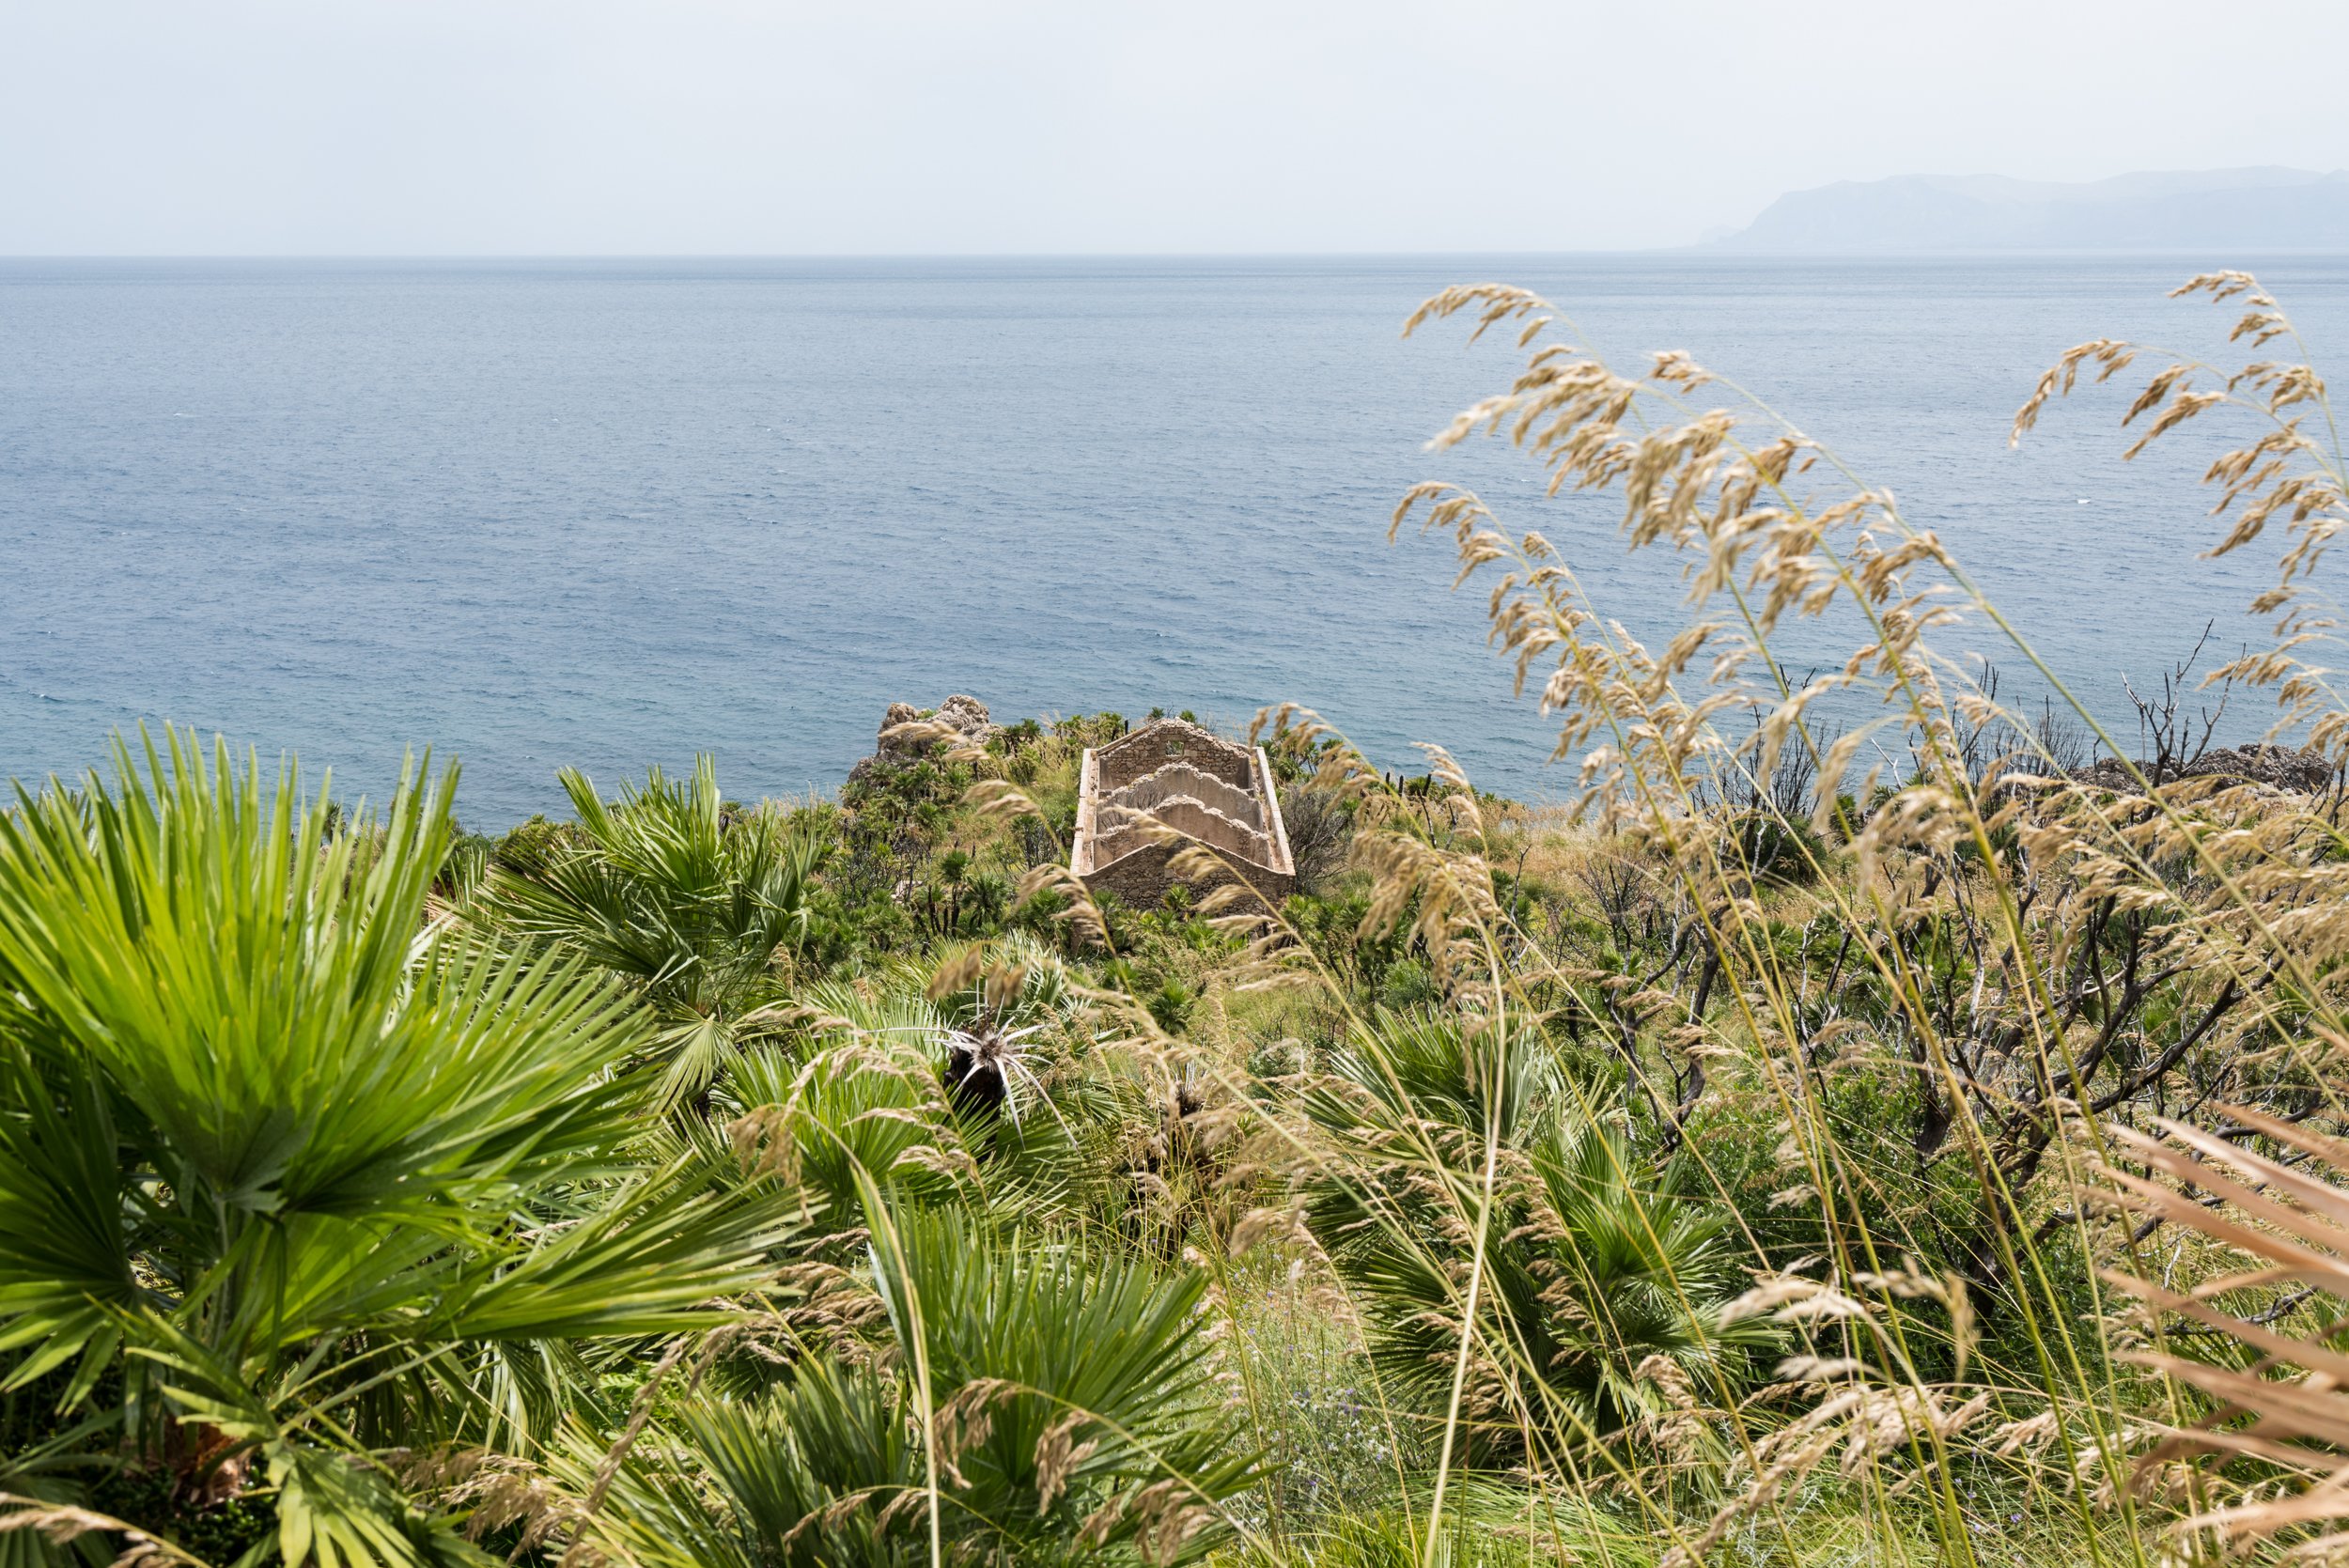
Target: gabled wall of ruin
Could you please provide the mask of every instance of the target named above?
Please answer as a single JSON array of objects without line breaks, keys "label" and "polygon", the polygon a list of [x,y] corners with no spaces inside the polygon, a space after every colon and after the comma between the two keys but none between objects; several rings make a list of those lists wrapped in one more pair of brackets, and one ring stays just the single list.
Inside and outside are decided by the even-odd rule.
[{"label": "gabled wall of ruin", "polygon": [[1199,726],[1178,719],[1157,719],[1095,752],[1103,791],[1122,789],[1169,763],[1178,760],[1241,791],[1252,789],[1253,750],[1226,740]]},{"label": "gabled wall of ruin", "polygon": [[1091,887],[1112,893],[1135,907],[1155,907],[1176,881],[1170,865],[1189,845],[1206,846],[1227,864],[1232,874],[1275,903],[1294,890],[1294,869],[1268,763],[1261,749],[1236,745],[1182,720],[1159,720],[1083,756],[1071,869]]}]

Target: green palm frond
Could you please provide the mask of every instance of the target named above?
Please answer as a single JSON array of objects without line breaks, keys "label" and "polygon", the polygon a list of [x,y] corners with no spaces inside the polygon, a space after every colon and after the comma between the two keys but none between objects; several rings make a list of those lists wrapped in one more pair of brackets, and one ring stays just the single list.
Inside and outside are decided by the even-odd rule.
[{"label": "green palm frond", "polygon": [[[895,1354],[849,1361],[811,1353],[779,1383],[743,1400],[700,1394],[679,1405],[661,1444],[640,1444],[613,1481],[610,1504],[589,1529],[601,1544],[639,1560],[693,1568],[846,1563],[887,1565],[929,1561],[933,1499],[943,1550],[952,1561],[1192,1560],[1227,1538],[1223,1505],[1253,1482],[1252,1457],[1232,1440],[1222,1388],[1200,1308],[1205,1280],[1106,1250],[1035,1242],[958,1211],[871,1209],[873,1281],[889,1308]],[[559,1476],[576,1491],[592,1485],[601,1457],[583,1442],[555,1461]]]},{"label": "green palm frond", "polygon": [[606,802],[586,777],[569,769],[559,775],[578,816],[579,837],[527,869],[503,868],[491,877],[482,910],[490,926],[525,943],[552,946],[620,979],[641,997],[655,1027],[650,1051],[666,1065],[663,1096],[672,1104],[702,1094],[732,1066],[744,1046],[779,1031],[786,990],[775,956],[804,945],[813,928],[812,891],[825,842],[766,810],[732,816],[723,804],[711,758],[703,756],[688,781],[671,781],[656,768],[642,790],[625,786],[617,802]]},{"label": "green palm frond", "polygon": [[[901,1383],[875,1370],[817,1356],[800,1364],[789,1382],[743,1402],[698,1398],[678,1410],[672,1437],[684,1464],[637,1461],[623,1466],[611,1482],[608,1504],[594,1524],[597,1540],[623,1548],[635,1561],[697,1568],[828,1568],[834,1563],[890,1568],[928,1561],[926,1537],[920,1529],[925,1469],[914,1427],[905,1419]],[[604,1462],[603,1443],[583,1434],[552,1461],[555,1474],[578,1493],[591,1490]]]},{"label": "green palm frond", "polygon": [[[106,1433],[103,1464],[195,1463],[273,1502],[286,1560],[388,1565],[456,1560],[471,1554],[409,1505],[367,1461],[371,1450],[425,1436],[547,1428],[570,1395],[543,1385],[578,1370],[574,1346],[706,1328],[729,1320],[723,1302],[766,1284],[798,1211],[785,1193],[712,1179],[708,1150],[651,1162],[640,1133],[653,1093],[642,1075],[614,1072],[645,1046],[640,1009],[579,956],[504,950],[428,917],[455,780],[401,783],[364,861],[288,768],[266,792],[257,768],[174,734],[78,792],[24,793],[0,822],[0,970],[11,1001],[0,1024],[0,1343],[8,1387],[40,1390]],[[525,1394],[495,1370],[502,1357],[543,1384]]]},{"label": "green palm frond", "polygon": [[838,1225],[852,1225],[859,1204],[859,1172],[913,1203],[944,1202],[966,1190],[971,1162],[964,1158],[955,1125],[929,1064],[913,1044],[885,1041],[829,1048],[800,1063],[770,1049],[746,1055],[737,1074],[736,1090],[751,1108],[745,1126],[757,1126],[764,1163],[786,1172]]},{"label": "green palm frond", "polygon": [[928,965],[899,961],[851,981],[817,981],[796,993],[797,1010],[823,1047],[804,1061],[778,1049],[750,1055],[736,1070],[735,1098],[776,1125],[780,1107],[801,1118],[796,1141],[805,1180],[824,1193],[835,1215],[853,1211],[855,1163],[908,1201],[931,1202],[978,1193],[997,1215],[1057,1213],[1105,1196],[1104,1181],[1119,1141],[1118,1116],[1130,1109],[1098,1075],[1074,1070],[1066,1056],[1083,1002],[1063,959],[1025,933],[951,949]]},{"label": "green palm frond", "polygon": [[1364,1312],[1373,1354],[1392,1386],[1440,1414],[1454,1379],[1471,1263],[1482,1258],[1478,1326],[1466,1392],[1470,1457],[1498,1459],[1521,1447],[1527,1422],[1558,1447],[1579,1447],[1663,1406],[1657,1358],[1695,1387],[1714,1391],[1745,1376],[1750,1353],[1773,1341],[1766,1324],[1722,1321],[1735,1286],[1718,1209],[1698,1200],[1677,1163],[1657,1168],[1636,1152],[1624,1130],[1594,1118],[1554,1066],[1548,1046],[1531,1031],[1502,1036],[1458,1019],[1380,1017],[1357,1033],[1304,1103],[1335,1156],[1308,1191],[1308,1219]]},{"label": "green palm frond", "polygon": [[[954,1461],[974,1510],[1008,1531],[1042,1517],[1076,1529],[1121,1494],[1136,1494],[1156,1482],[1184,1477],[1185,1507],[1206,1506],[1244,1483],[1252,1461],[1231,1443],[1223,1416],[1224,1394],[1199,1307],[1207,1281],[1199,1271],[1170,1269],[1128,1251],[1088,1243],[1036,1244],[947,1209],[896,1218],[897,1247],[877,1250],[879,1282],[901,1343],[920,1329],[939,1409],[961,1405],[986,1420],[968,1421]],[[1061,1427],[1078,1456],[1057,1479],[1066,1495],[1047,1485],[1052,1450],[1047,1436]],[[1122,1515],[1111,1538],[1131,1540],[1149,1521]]]}]

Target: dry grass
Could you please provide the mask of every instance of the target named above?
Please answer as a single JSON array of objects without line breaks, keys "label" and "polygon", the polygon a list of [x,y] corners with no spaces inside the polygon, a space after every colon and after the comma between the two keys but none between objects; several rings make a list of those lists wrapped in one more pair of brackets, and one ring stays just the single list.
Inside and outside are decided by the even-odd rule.
[{"label": "dry grass", "polygon": [[[1447,1281],[1458,1353],[1427,1511],[1439,1519],[1470,1418],[1520,1430],[1519,1476],[1539,1485],[1624,1498],[1690,1564],[1758,1527],[1801,1556],[1786,1499],[1829,1470],[1884,1527],[1877,1548],[1975,1561],[1971,1492],[1988,1468],[2061,1512],[2084,1558],[2144,1561],[2275,1538],[2320,1555],[2340,1544],[2305,1529],[2340,1512],[2331,1318],[2296,1336],[2269,1327],[2326,1294],[2349,1299],[2326,1225],[2349,1210],[2336,1188],[2295,1177],[2297,1239],[2326,1257],[2172,1289],[2146,1282],[2145,1241],[2164,1222],[2276,1259],[2280,1240],[2212,1218],[2217,1154],[2272,1187],[2283,1169],[2249,1144],[2315,1152],[2302,1125],[2340,1125],[2343,1032],[2339,958],[2349,939],[2349,854],[2325,803],[2204,778],[2114,790],[2064,779],[2037,725],[1935,649],[1942,629],[1971,620],[2014,634],[1939,540],[1762,406],[1703,407],[1725,385],[1676,352],[1627,377],[1572,338],[1557,310],[1524,290],[1482,284],[1431,299],[1406,330],[1457,315],[1517,332],[1526,368],[1437,436],[1437,451],[1483,433],[1509,439],[1548,469],[1552,495],[1613,491],[1628,544],[1683,556],[1691,583],[1688,620],[1657,648],[1632,640],[1550,542],[1441,481],[1414,487],[1394,516],[1454,538],[1461,582],[1486,582],[1494,643],[1558,726],[1556,751],[1583,786],[1571,813],[1493,810],[1438,751],[1433,799],[1404,800],[1308,712],[1268,711],[1258,733],[1320,758],[1318,784],[1356,805],[1355,865],[1373,884],[1365,932],[1404,932],[1431,958],[1452,1010],[1492,1037],[1576,1010],[1614,1022],[1639,1101],[1724,1197],[1750,1179],[1678,1131],[1731,1113],[1777,1123],[1780,1207],[1811,1216],[1822,1253],[1766,1277],[1722,1321],[1762,1314],[1795,1343],[1766,1400],[1636,1374],[1656,1400],[1686,1403],[1647,1463],[1593,1452],[1528,1389],[1547,1373],[1488,1303],[1487,1219],[1518,1180],[1494,1133],[1455,1139],[1403,1123],[1392,1150],[1426,1170],[1462,1253],[1444,1258],[1395,1213],[1372,1221]],[[2220,672],[2278,697],[2278,732],[2341,757],[2349,724],[2315,656],[2329,630],[2307,583],[2345,512],[2324,383],[2307,365],[2261,362],[2223,374],[2184,362],[2157,371],[2126,420],[2153,416],[2139,444],[2227,407],[2266,426],[2211,469],[2236,551],[2282,521],[2274,645]],[[1971,1208],[1955,1220],[1898,1183],[1835,1109],[1837,1071],[1906,1084],[1920,1172],[1959,1172]],[[1608,971],[1558,939],[1559,920],[1496,893],[1496,870],[1517,887],[1576,888],[1575,914],[1666,910],[1672,954],[1655,972]],[[2307,1373],[2296,1379],[2142,1352],[2123,1310],[2131,1296]],[[2129,1480],[2247,1453],[2314,1481],[2304,1494],[2273,1473],[2237,1505],[2213,1509],[2204,1469],[2168,1493]],[[1794,617],[1851,629],[1849,659],[1797,690],[1771,656],[1772,636]],[[2290,341],[2290,323],[2248,277],[2218,273],[2182,289],[2249,303],[2237,337]],[[2069,352],[2017,418],[2018,436],[2084,366],[2121,371],[2138,350],[2100,342]],[[1330,989],[1300,943],[1268,941],[1248,984]],[[1763,818],[1789,835],[1804,876],[1760,877],[1747,825]],[[1772,796],[1789,752],[1810,775],[1800,804]],[[2167,1109],[2192,1163],[2136,1128]],[[1675,1473],[1719,1497],[1707,1521],[1689,1517]],[[2139,1222],[2069,1195],[2117,1184]],[[1976,1347],[1975,1301],[1999,1315],[1997,1358]],[[1299,1134],[1299,1158],[1321,1177],[1345,1157]],[[1874,718],[1823,733],[1811,715],[1824,704]],[[2016,637],[2015,648],[2068,703],[2065,685]],[[1949,1258],[1941,1274],[1899,1260]]]}]

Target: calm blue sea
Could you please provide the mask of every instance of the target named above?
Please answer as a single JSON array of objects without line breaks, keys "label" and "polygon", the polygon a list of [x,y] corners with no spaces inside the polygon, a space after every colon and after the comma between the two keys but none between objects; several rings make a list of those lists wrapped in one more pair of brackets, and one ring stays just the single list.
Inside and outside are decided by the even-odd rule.
[{"label": "calm blue sea", "polygon": [[[2058,410],[2018,455],[2005,449],[2007,421],[2045,363],[2079,338],[2125,334],[2215,352],[2225,318],[2161,296],[2193,267],[2165,259],[1813,260],[1520,256],[1419,259],[336,262],[0,261],[0,774],[29,777],[94,764],[115,729],[165,718],[334,770],[339,792],[381,794],[409,746],[462,758],[465,821],[490,829],[559,803],[554,769],[576,764],[605,784],[710,750],[735,796],[831,787],[867,749],[884,706],[972,691],[1002,717],[1161,706],[1237,720],[1283,698],[1315,706],[1392,765],[1420,738],[1451,745],[1484,783],[1524,795],[1568,794],[1541,719],[1483,646],[1482,593],[1452,594],[1444,547],[1384,542],[1392,504],[1417,478],[1458,477],[1559,540],[1608,609],[1642,635],[1668,636],[1680,590],[1670,562],[1624,558],[1610,501],[1542,502],[1532,466],[1498,446],[1433,457],[1420,445],[1459,405],[1505,382],[1514,350],[1448,327],[1400,342],[1405,314],[1444,283],[1498,276],[1546,291],[1619,358],[1678,347],[1757,391],[1940,532],[2041,646],[2108,710],[2218,616],[2217,642],[2241,642],[2266,558],[2210,564],[2198,447],[2123,465],[2116,391]],[[2263,268],[2323,356],[2349,365],[2349,261],[2293,259]]]}]

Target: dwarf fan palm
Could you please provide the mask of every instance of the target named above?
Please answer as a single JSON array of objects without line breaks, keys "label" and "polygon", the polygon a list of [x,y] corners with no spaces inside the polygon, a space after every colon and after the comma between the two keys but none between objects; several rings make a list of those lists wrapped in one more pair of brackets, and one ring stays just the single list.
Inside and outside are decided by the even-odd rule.
[{"label": "dwarf fan palm", "polygon": [[999,1211],[1053,1206],[1076,1195],[1100,1156],[1107,1110],[1099,1086],[1066,1074],[1052,1050],[1081,1003],[1060,958],[1027,935],[1015,935],[952,952],[934,967],[901,962],[848,981],[823,981],[801,988],[794,998],[817,1044],[814,1050],[754,1049],[741,1055],[728,1094],[745,1112],[737,1133],[837,1218],[855,1214],[860,1171],[902,1201],[926,1203],[975,1195]]},{"label": "dwarf fan palm", "polygon": [[814,920],[810,897],[824,842],[765,809],[735,815],[722,802],[710,756],[703,755],[689,781],[672,782],[655,768],[643,790],[624,787],[618,802],[605,802],[586,776],[567,768],[559,776],[575,810],[580,837],[528,870],[506,867],[492,878],[488,906],[492,920],[517,935],[583,955],[636,988],[658,1022],[654,1049],[667,1065],[662,1093],[673,1102],[702,1094],[746,1044],[781,1028],[786,990],[775,956],[806,941]]},{"label": "dwarf fan palm", "polygon": [[[886,1306],[887,1343],[879,1356],[811,1355],[765,1393],[742,1401],[705,1395],[681,1406],[667,1443],[640,1445],[592,1528],[616,1557],[684,1568],[771,1568],[835,1563],[883,1565],[934,1560],[1001,1563],[1108,1559],[1165,1564],[1195,1558],[1221,1537],[1221,1504],[1252,1483],[1252,1458],[1232,1441],[1201,1300],[1206,1279],[1101,1247],[1041,1243],[951,1208],[893,1217],[869,1184],[867,1218],[875,1237],[868,1280]],[[599,1450],[590,1442],[570,1456],[566,1480],[591,1484]]]},{"label": "dwarf fan palm", "polygon": [[1647,1169],[1623,1132],[1595,1120],[1551,1067],[1545,1042],[1529,1031],[1503,1036],[1470,1020],[1382,1017],[1361,1029],[1306,1103],[1331,1153],[1309,1192],[1308,1220],[1362,1308],[1376,1358],[1395,1385],[1441,1413],[1453,1384],[1470,1272],[1480,1272],[1474,1357],[1466,1368],[1463,1406],[1472,1456],[1493,1457],[1519,1448],[1530,1428],[1541,1442],[1578,1446],[1661,1406],[1671,1391],[1740,1371],[1748,1350],[1769,1337],[1756,1323],[1721,1320],[1732,1281],[1718,1219],[1682,1189],[1679,1168]]},{"label": "dwarf fan palm", "polygon": [[758,1281],[780,1229],[745,1197],[723,1197],[689,1160],[657,1165],[631,1152],[647,1094],[611,1073],[642,1041],[626,1000],[579,960],[499,952],[424,917],[446,838],[453,768],[436,787],[402,782],[364,869],[320,800],[304,802],[290,767],[266,793],[257,769],[172,734],[167,763],[147,743],[144,772],[119,743],[114,782],[20,797],[0,821],[0,1382],[54,1413],[0,1459],[0,1490],[99,1503],[127,1476],[168,1474],[174,1518],[142,1520],[170,1534],[197,1501],[239,1496],[276,1517],[249,1558],[392,1565],[460,1555],[458,1540],[408,1507],[371,1453],[437,1437],[486,1438],[583,1342],[667,1334],[719,1320],[704,1304]]}]

